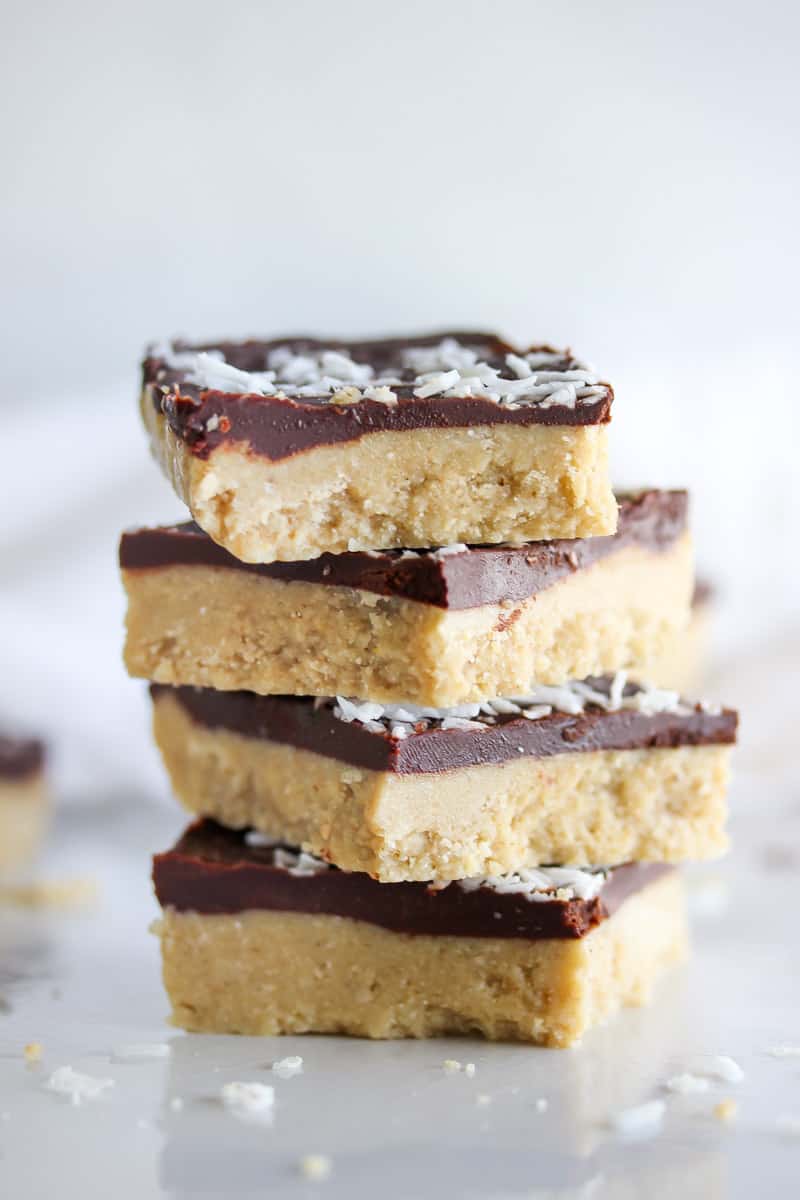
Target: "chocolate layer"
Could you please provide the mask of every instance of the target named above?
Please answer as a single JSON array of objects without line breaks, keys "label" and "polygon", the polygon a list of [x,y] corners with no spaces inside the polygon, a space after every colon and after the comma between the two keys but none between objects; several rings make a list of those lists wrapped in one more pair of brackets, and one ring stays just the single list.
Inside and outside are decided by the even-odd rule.
[{"label": "chocolate layer", "polygon": [[0,779],[21,779],[34,774],[42,769],[44,762],[44,744],[39,740],[0,735]]},{"label": "chocolate layer", "polygon": [[256,910],[332,915],[368,922],[397,933],[449,936],[540,939],[549,938],[580,938],[613,913],[629,896],[673,868],[656,864],[631,864],[615,868],[596,899],[537,901],[487,888],[465,891],[456,883],[436,891],[424,883],[378,883],[365,874],[343,872],[333,867],[300,877],[274,865],[275,847],[249,846],[243,834],[231,831],[207,819],[191,826],[172,850],[154,857],[153,878],[157,897],[162,907],[208,914],[228,914]]},{"label": "chocolate layer", "polygon": [[306,562],[257,564],[242,563],[190,522],[172,526],[131,531],[122,535],[119,552],[120,567],[131,570],[200,565],[244,571],[275,579],[356,588],[386,596],[395,596],[454,610],[526,598],[625,547],[636,545],[655,552],[670,547],[687,528],[688,498],[686,492],[651,490],[620,496],[618,529],[615,535],[580,539],[542,541],[511,547],[480,546],[439,557],[433,551],[326,554]]},{"label": "chocolate layer", "polygon": [[[156,702],[161,695],[172,695],[194,722],[212,729],[218,728],[243,736],[292,746],[370,770],[402,774],[431,773],[516,760],[525,755],[540,758],[569,753],[734,743],[738,717],[732,709],[710,714],[697,704],[686,716],[664,712],[651,715],[630,708],[608,711],[590,704],[582,714],[570,715],[558,712],[533,720],[515,715],[500,715],[482,729],[444,729],[417,725],[417,731],[402,739],[387,732],[372,732],[357,721],[345,722],[333,715],[333,701],[291,696],[261,696],[248,692],[224,692],[208,689],[152,684],[151,693]],[[602,686],[604,681],[592,680],[592,684]]]},{"label": "chocolate layer", "polygon": [[285,346],[298,355],[323,349],[345,350],[356,363],[373,365],[377,376],[390,374],[404,381],[393,388],[399,402],[390,406],[368,398],[350,405],[333,405],[328,395],[279,398],[257,394],[238,394],[203,388],[185,381],[187,372],[171,368],[165,359],[152,354],[143,362],[143,385],[157,411],[162,412],[172,430],[197,457],[205,458],[221,445],[230,442],[245,443],[251,451],[276,461],[315,447],[352,441],[372,432],[403,432],[423,428],[450,428],[505,424],[520,425],[595,425],[609,422],[614,390],[604,383],[607,392],[574,405],[526,403],[512,409],[481,397],[435,397],[421,399],[414,396],[414,372],[402,365],[402,353],[412,347],[434,346],[447,337],[477,350],[482,360],[504,370],[506,353],[551,352],[554,357],[552,369],[569,370],[579,364],[569,353],[535,345],[528,351],[516,349],[492,333],[446,332],[418,337],[351,341],[289,337],[267,341],[194,343],[174,342],[176,352],[219,350],[230,364],[244,371],[264,371],[271,351]]}]

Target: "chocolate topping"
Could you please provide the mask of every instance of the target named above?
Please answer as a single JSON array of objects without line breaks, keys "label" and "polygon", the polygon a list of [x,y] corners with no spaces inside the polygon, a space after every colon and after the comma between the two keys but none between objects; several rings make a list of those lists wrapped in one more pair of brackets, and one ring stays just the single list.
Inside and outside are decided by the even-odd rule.
[{"label": "chocolate topping", "polygon": [[620,496],[618,530],[613,536],[533,542],[517,547],[480,546],[441,556],[431,551],[327,554],[307,562],[258,564],[242,563],[191,522],[169,527],[131,531],[122,535],[119,557],[122,569],[146,569],[177,565],[205,565],[249,572],[275,579],[356,588],[386,596],[396,596],[454,610],[526,598],[622,548],[634,544],[657,552],[670,546],[686,530],[688,501],[686,492],[652,490]]},{"label": "chocolate topping", "polygon": [[631,864],[615,868],[596,899],[537,901],[483,887],[468,892],[455,883],[436,891],[424,883],[378,883],[365,874],[343,872],[333,867],[300,877],[274,865],[275,847],[249,846],[243,835],[204,819],[190,827],[172,850],[154,857],[153,880],[160,905],[209,915],[259,910],[332,915],[368,922],[397,933],[442,936],[521,938],[536,940],[546,938],[581,938],[617,910],[627,897],[673,869],[660,864]]},{"label": "chocolate topping", "polygon": [[333,714],[333,701],[319,701],[309,697],[261,696],[248,692],[224,692],[208,689],[151,684],[151,693],[156,702],[161,695],[173,696],[197,725],[224,729],[249,738],[272,741],[313,752],[363,768],[400,774],[425,774],[515,760],[522,756],[547,757],[567,753],[734,743],[738,716],[732,709],[711,714],[698,704],[685,715],[663,712],[650,715],[628,707],[611,712],[590,704],[579,716],[557,712],[532,720],[516,715],[500,715],[482,729],[423,728],[402,739],[387,732],[372,732],[356,721],[344,722]]},{"label": "chocolate topping", "polygon": [[40,740],[28,739],[0,735],[0,778],[9,779],[21,779],[38,772],[42,768],[44,761],[44,745]]},{"label": "chocolate topping", "polygon": [[[605,392],[574,405],[525,403],[508,408],[483,397],[457,397],[438,395],[425,399],[414,397],[414,372],[403,364],[402,354],[412,348],[432,346],[449,337],[477,350],[482,360],[497,368],[504,368],[506,353],[526,354],[491,333],[446,332],[419,337],[350,341],[290,337],[266,341],[196,343],[174,342],[175,352],[219,350],[228,363],[241,370],[258,372],[266,369],[270,352],[284,346],[297,355],[327,349],[345,351],[356,363],[372,365],[377,376],[392,375],[404,381],[393,387],[398,403],[390,405],[366,398],[354,404],[332,404],[328,395],[296,397],[227,392],[187,383],[186,372],[170,367],[166,359],[154,353],[143,362],[143,385],[157,411],[162,412],[172,430],[197,457],[205,458],[225,442],[245,442],[251,451],[276,461],[312,448],[355,440],[368,433],[388,431],[402,432],[422,428],[450,428],[500,424],[529,425],[595,425],[609,422],[614,390],[604,384]],[[578,363],[569,353],[537,345],[530,350],[553,353],[552,369],[569,370]]]}]

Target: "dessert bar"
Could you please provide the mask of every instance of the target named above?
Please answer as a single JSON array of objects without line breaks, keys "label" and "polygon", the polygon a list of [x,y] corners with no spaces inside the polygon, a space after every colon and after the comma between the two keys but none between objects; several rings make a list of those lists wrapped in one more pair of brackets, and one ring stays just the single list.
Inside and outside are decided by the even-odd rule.
[{"label": "dessert bar", "polygon": [[128,599],[125,663],[130,674],[163,683],[282,694],[321,695],[341,693],[441,707],[527,689],[532,678],[546,684],[633,667],[640,673],[674,647],[687,627],[693,575],[686,492],[652,490],[621,497],[616,535],[492,547],[451,546],[438,550],[329,554],[302,563],[243,564],[192,523],[125,533],[120,543],[120,564]]},{"label": "dessert bar", "polygon": [[716,856],[724,850],[729,748],[736,738],[736,713],[684,702],[675,694],[627,683],[621,674],[553,688],[541,687],[533,694],[438,710],[337,699],[262,697],[249,693],[152,685],[155,735],[178,799],[195,815],[212,817],[235,829],[250,827],[305,847],[346,870],[363,871],[383,881],[451,879],[545,863],[621,862],[634,859],[665,862]]},{"label": "dessert bar", "polygon": [[142,414],[158,460],[200,527],[235,556],[247,562],[296,561],[344,551],[574,537],[614,533],[618,513],[608,477],[607,432],[613,389],[569,352],[541,346],[519,351],[493,334],[453,333],[420,338],[349,342],[304,338],[191,345],[180,342],[152,348],[143,364]]},{"label": "dessert bar", "polygon": [[44,746],[39,740],[0,735],[0,870],[7,871],[23,866],[32,858],[40,844],[48,818],[48,804],[44,771]]},{"label": "dessert bar", "polygon": [[378,884],[365,875],[342,872],[296,849],[202,822],[192,827],[172,850],[154,858],[154,884],[164,914],[159,924],[165,982],[177,1024],[190,1031],[251,1034],[326,1033],[381,1038],[479,1034],[491,1039],[569,1046],[621,1006],[644,1004],[663,969],[685,956],[686,938],[682,885],[676,871],[659,864],[580,869],[552,868],[463,881],[434,888],[423,883]]}]

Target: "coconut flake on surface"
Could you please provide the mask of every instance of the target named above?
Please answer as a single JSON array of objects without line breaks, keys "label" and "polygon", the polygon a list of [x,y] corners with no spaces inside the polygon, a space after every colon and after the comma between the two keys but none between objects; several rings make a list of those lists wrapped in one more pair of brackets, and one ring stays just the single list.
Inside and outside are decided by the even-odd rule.
[{"label": "coconut flake on surface", "polygon": [[303,1058],[300,1056],[288,1056],[272,1063],[271,1071],[283,1079],[289,1079],[299,1074],[303,1073]]},{"label": "coconut flake on surface", "polygon": [[86,1100],[96,1100],[105,1092],[114,1086],[114,1080],[107,1078],[99,1078],[75,1071],[71,1066],[67,1065],[58,1068],[49,1076],[44,1085],[46,1089],[67,1097],[72,1105],[78,1106]]},{"label": "coconut flake on surface", "polygon": [[707,1077],[688,1072],[684,1072],[668,1079],[664,1085],[667,1090],[675,1094],[686,1095],[703,1093],[709,1090],[710,1084]]},{"label": "coconut flake on surface", "polygon": [[795,1058],[800,1058],[800,1045],[783,1044],[770,1047],[766,1052],[769,1056],[780,1059]]},{"label": "coconut flake on surface", "polygon": [[236,1115],[248,1117],[257,1117],[271,1114],[274,1104],[275,1095],[273,1086],[257,1082],[234,1081],[223,1085],[220,1091],[220,1100],[224,1107]]},{"label": "coconut flake on surface", "polygon": [[695,1065],[695,1071],[700,1074],[722,1082],[733,1084],[741,1082],[745,1076],[743,1069],[732,1057],[725,1055],[715,1055],[698,1061]]},{"label": "coconut flake on surface", "polygon": [[611,1124],[617,1133],[627,1137],[642,1137],[651,1136],[659,1132],[662,1126],[666,1108],[665,1102],[659,1099],[655,1099],[621,1111],[612,1118]]}]

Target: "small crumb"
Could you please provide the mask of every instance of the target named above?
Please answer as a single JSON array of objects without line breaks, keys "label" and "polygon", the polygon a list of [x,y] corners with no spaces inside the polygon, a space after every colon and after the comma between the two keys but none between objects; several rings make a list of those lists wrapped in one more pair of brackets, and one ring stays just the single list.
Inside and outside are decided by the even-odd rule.
[{"label": "small crumb", "polygon": [[732,1098],[725,1098],[713,1107],[713,1115],[719,1120],[725,1122],[731,1121],[736,1117],[738,1109],[737,1102]]},{"label": "small crumb", "polygon": [[31,1042],[25,1045],[23,1052],[26,1063],[37,1063],[42,1059],[43,1053],[43,1045],[39,1042]]},{"label": "small crumb", "polygon": [[476,1098],[476,1104],[480,1107],[487,1107],[492,1103],[492,1099],[491,1095],[484,1093],[479,1093]]},{"label": "small crumb", "polygon": [[103,1092],[114,1086],[114,1080],[107,1078],[98,1078],[75,1071],[72,1067],[67,1065],[59,1068],[53,1072],[44,1085],[46,1089],[68,1097],[73,1106],[78,1106],[85,1100],[94,1100],[101,1096]]},{"label": "small crumb", "polygon": [[627,1136],[650,1136],[660,1131],[663,1122],[666,1106],[664,1100],[656,1099],[622,1111],[612,1118],[611,1125],[618,1133]]},{"label": "small crumb", "polygon": [[169,1109],[174,1112],[181,1112],[184,1108],[184,1100],[180,1097],[177,1096],[170,1099],[169,1104]]},{"label": "small crumb", "polygon": [[274,1103],[274,1090],[271,1086],[257,1082],[234,1081],[223,1085],[220,1091],[220,1098],[224,1107],[236,1114],[247,1117],[261,1116],[271,1113]]},{"label": "small crumb", "polygon": [[454,1074],[460,1072],[462,1069],[462,1065],[460,1061],[453,1059],[445,1059],[442,1064],[442,1068],[446,1074]]},{"label": "small crumb", "polygon": [[791,1058],[800,1057],[800,1046],[792,1045],[778,1045],[768,1049],[766,1053],[775,1058]]},{"label": "small crumb", "polygon": [[171,1053],[171,1049],[168,1043],[132,1043],[122,1045],[113,1050],[111,1058],[115,1061],[138,1061],[163,1059],[169,1057]]},{"label": "small crumb", "polygon": [[778,1130],[785,1135],[795,1138],[800,1138],[800,1116],[792,1114],[779,1117],[776,1123]]},{"label": "small crumb", "polygon": [[271,1068],[273,1073],[284,1079],[288,1079],[303,1072],[303,1058],[300,1056],[288,1056],[273,1063]]},{"label": "small crumb", "polygon": [[688,1072],[668,1078],[664,1086],[668,1091],[683,1095],[697,1094],[708,1091],[710,1084],[708,1078]]},{"label": "small crumb", "polygon": [[467,1062],[464,1067],[464,1074],[469,1078],[473,1078],[476,1073],[476,1064],[473,1062]]},{"label": "small crumb", "polygon": [[328,1179],[332,1171],[332,1161],[328,1156],[319,1154],[309,1154],[302,1158],[299,1165],[301,1174],[310,1181],[319,1182]]},{"label": "small crumb", "polygon": [[549,1101],[543,1097],[537,1099],[534,1106],[536,1113],[543,1113],[547,1111],[549,1107]]}]

